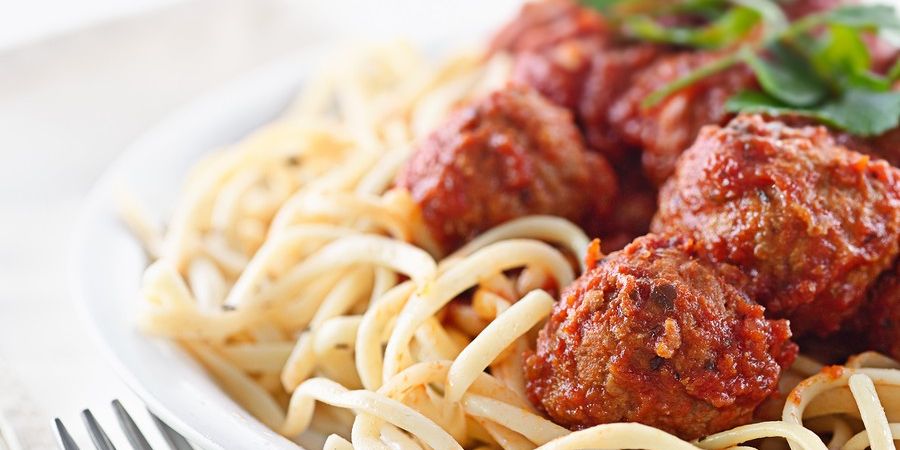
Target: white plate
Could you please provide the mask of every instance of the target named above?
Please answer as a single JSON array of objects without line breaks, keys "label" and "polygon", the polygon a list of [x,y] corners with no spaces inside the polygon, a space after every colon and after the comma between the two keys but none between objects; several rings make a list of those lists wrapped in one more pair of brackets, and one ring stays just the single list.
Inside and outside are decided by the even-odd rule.
[{"label": "white plate", "polygon": [[[142,335],[135,327],[140,280],[147,261],[138,243],[118,219],[114,204],[115,189],[123,184],[163,217],[170,211],[188,168],[204,154],[234,142],[275,117],[288,104],[304,76],[326,55],[327,47],[313,47],[282,62],[266,67],[195,102],[168,119],[135,143],[104,175],[93,189],[77,226],[71,264],[73,295],[80,303],[117,372],[161,419],[205,449],[298,449],[296,445],[258,422],[227,396],[195,361],[171,342]],[[375,36],[380,40],[401,30],[415,42],[439,42],[441,47],[479,39],[485,28],[511,14],[519,0],[424,2],[416,0],[393,0],[378,2],[363,0],[336,0],[309,3],[309,19],[342,35]],[[336,9],[326,11],[325,4]]]},{"label": "white plate", "polygon": [[[303,77],[325,57],[325,47],[311,48],[280,63],[265,67],[203,98],[174,115],[137,141],[104,175],[91,192],[76,230],[71,263],[72,293],[79,302],[120,377],[165,421],[202,448],[255,449],[298,449],[297,445],[269,430],[230,399],[187,354],[171,342],[142,335],[134,325],[139,302],[139,283],[147,261],[135,239],[118,219],[114,204],[116,188],[126,186],[163,218],[170,211],[188,168],[206,153],[236,141],[254,129],[274,118],[289,103]],[[440,42],[442,46],[461,41],[477,41],[485,28],[511,14],[519,0],[491,2],[490,7],[477,0],[450,3],[391,0],[392,7],[373,10],[373,3],[362,0],[342,0],[331,3],[336,9],[326,11],[318,1],[309,3],[309,18],[319,26],[330,12],[336,35],[371,35],[382,40],[388,32],[405,34],[414,42]]]},{"label": "white plate", "polygon": [[94,329],[107,350],[118,374],[163,420],[203,448],[296,449],[296,445],[271,431],[249,415],[216,386],[200,366],[179,348],[166,340],[149,338],[135,328],[134,320],[138,307],[140,278],[147,261],[138,243],[117,218],[114,201],[115,189],[125,185],[158,212],[173,204],[188,167],[204,153],[235,141],[276,116],[290,100],[306,70],[315,59],[312,53],[264,69],[197,102],[172,117],[141,139],[112,166],[93,189],[77,228],[72,270],[75,295],[85,309]]}]

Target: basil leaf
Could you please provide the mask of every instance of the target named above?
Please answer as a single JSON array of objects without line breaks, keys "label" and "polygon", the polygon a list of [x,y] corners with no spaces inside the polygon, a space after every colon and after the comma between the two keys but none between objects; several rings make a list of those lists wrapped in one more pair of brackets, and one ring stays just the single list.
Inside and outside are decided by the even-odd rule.
[{"label": "basil leaf", "polygon": [[[883,37],[895,31],[900,37],[900,21],[893,7],[882,5],[850,5],[813,13],[789,23],[781,10],[769,0],[582,0],[583,3],[608,5],[610,17],[625,32],[639,39],[700,48],[720,48],[739,43],[741,47],[710,62],[661,87],[643,98],[642,108],[652,107],[673,93],[705,78],[744,62],[755,74],[761,91],[741,93],[729,99],[726,106],[729,111],[758,112],[806,116],[857,135],[875,135],[896,127],[900,121],[900,92],[891,92],[891,84],[900,80],[900,60],[884,76],[871,70],[872,58],[862,33],[875,30]],[[709,20],[706,25],[695,27],[669,27],[662,18],[681,13],[695,20],[705,18]],[[763,35],[751,40],[741,41],[757,29],[761,22]]]},{"label": "basil leaf", "polygon": [[[682,0],[674,2],[674,6],[678,12],[702,12],[722,7],[728,5],[727,0]],[[663,2],[667,4],[671,2]]]},{"label": "basil leaf", "polygon": [[744,56],[744,61],[754,72],[758,81],[763,88],[765,92],[782,102],[792,106],[804,107],[813,105],[824,99],[828,94],[828,89],[821,81],[800,58],[792,58],[780,57],[774,62],[766,61],[756,54],[747,52]]},{"label": "basil leaf", "polygon": [[831,11],[826,14],[826,21],[833,24],[840,24],[856,28],[900,29],[900,18],[893,6],[881,4],[875,5],[851,5],[839,7]]},{"label": "basil leaf", "polygon": [[813,55],[813,62],[817,67],[819,73],[823,73],[841,76],[848,76],[852,74],[861,74],[869,69],[871,60],[868,49],[860,34],[859,30],[840,24],[830,25],[825,41],[818,51]]},{"label": "basil leaf", "polygon": [[672,13],[673,14],[688,14],[703,17],[712,20],[721,16],[727,9],[730,6],[726,0],[681,0],[674,2],[662,2],[666,6],[659,6],[656,9],[664,14]]},{"label": "basil leaf", "polygon": [[760,113],[764,114],[777,115],[781,112],[793,110],[764,92],[753,90],[747,90],[738,93],[728,99],[725,106],[727,111],[734,113]]},{"label": "basil leaf", "polygon": [[723,13],[728,4],[726,0],[679,0],[675,1],[667,0],[578,0],[581,5],[600,11],[613,21],[617,21],[630,15],[641,14],[647,14],[655,16],[685,13],[717,18]]},{"label": "basil leaf", "polygon": [[879,135],[900,125],[900,92],[873,92],[860,89],[849,89],[840,99],[828,102],[816,108],[794,108],[780,102],[775,98],[765,93],[757,91],[745,91],[730,98],[725,107],[731,112],[760,113],[772,115],[795,115],[813,118],[835,128],[844,130],[856,135],[865,136]]},{"label": "basil leaf", "polygon": [[619,2],[618,0],[580,0],[580,3],[585,6],[595,9],[602,12],[608,11],[608,10]]},{"label": "basil leaf", "polygon": [[661,24],[647,16],[631,16],[625,20],[625,32],[643,40],[687,46],[707,48],[720,48],[730,45],[744,37],[760,21],[760,14],[751,9],[742,7],[737,7],[731,9],[712,23],[698,28],[670,27]]},{"label": "basil leaf", "polygon": [[855,87],[856,88],[869,90],[877,92],[882,92],[891,90],[891,81],[886,77],[880,74],[868,70],[857,74],[852,74],[846,81],[845,88]]},{"label": "basil leaf", "polygon": [[900,92],[875,92],[859,89],[849,89],[836,101],[827,103],[819,109],[819,115],[836,124],[841,128],[856,134],[864,136],[871,136],[878,135],[898,126],[900,122]]},{"label": "basil leaf", "polygon": [[766,35],[772,35],[781,32],[788,27],[789,22],[780,6],[770,0],[731,0],[735,4],[753,10],[759,14],[766,26]]},{"label": "basil leaf", "polygon": [[658,104],[665,99],[676,92],[700,80],[721,72],[739,64],[747,51],[743,49],[742,50],[714,60],[707,63],[699,67],[679,78],[661,87],[647,95],[641,102],[641,108],[650,108]]}]

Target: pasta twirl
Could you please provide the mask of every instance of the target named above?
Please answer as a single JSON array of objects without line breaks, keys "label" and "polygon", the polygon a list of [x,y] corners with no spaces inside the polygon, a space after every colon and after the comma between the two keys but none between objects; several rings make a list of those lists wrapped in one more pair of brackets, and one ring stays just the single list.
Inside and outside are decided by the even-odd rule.
[{"label": "pasta twirl", "polygon": [[[582,270],[589,241],[580,228],[563,219],[544,216],[523,217],[489,230],[448,256],[440,255],[404,194],[390,189],[390,181],[409,153],[413,143],[458,103],[504,83],[511,65],[503,54],[486,61],[477,52],[460,55],[436,66],[403,44],[378,47],[337,65],[311,82],[288,115],[244,140],[196,165],[163,237],[132,199],[125,198],[124,216],[156,260],[148,267],[144,280],[145,311],[140,324],[147,332],[176,339],[196,356],[225,389],[262,422],[289,437],[317,428],[341,431],[326,438],[325,449],[378,448],[579,449],[583,448],[728,449],[753,441],[805,450],[826,449],[819,433],[833,436],[828,448],[891,448],[900,428],[900,363],[870,352],[851,359],[847,367],[825,367],[801,355],[793,369],[800,384],[787,387],[782,420],[755,423],[689,442],[651,427],[633,423],[606,424],[572,432],[544,418],[525,397],[521,372],[523,351],[533,346],[532,328],[545,320],[555,300],[540,288],[550,282],[564,287]],[[317,414],[316,401],[353,414],[350,422],[338,414]],[[472,304],[457,304],[456,296],[471,289]]]}]

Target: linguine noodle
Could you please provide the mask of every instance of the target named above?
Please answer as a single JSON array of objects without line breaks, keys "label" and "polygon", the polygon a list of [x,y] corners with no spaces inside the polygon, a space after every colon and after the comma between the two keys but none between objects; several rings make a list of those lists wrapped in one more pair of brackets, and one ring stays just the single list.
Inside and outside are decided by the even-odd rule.
[{"label": "linguine noodle", "polygon": [[[477,52],[462,54],[435,66],[403,44],[374,48],[333,64],[312,81],[286,115],[238,143],[211,156],[194,166],[163,235],[133,197],[122,197],[123,216],[154,260],[143,277],[144,309],[139,323],[146,332],[174,339],[191,352],[230,395],[260,421],[280,433],[321,448],[438,449],[696,449],[791,448],[795,450],[893,448],[893,436],[900,431],[900,363],[874,353],[859,354],[842,367],[826,367],[802,355],[784,380],[804,380],[783,386],[783,415],[689,442],[640,423],[612,423],[572,432],[546,419],[525,399],[522,354],[534,344],[535,330],[550,314],[554,299],[540,288],[548,284],[566,286],[585,268],[570,261],[584,261],[589,239],[573,224],[555,217],[525,217],[489,230],[451,255],[439,255],[407,193],[391,189],[391,181],[416,140],[435,127],[454,105],[503,85],[511,65],[501,54],[487,61]],[[452,301],[463,292],[471,293],[471,304]]]}]

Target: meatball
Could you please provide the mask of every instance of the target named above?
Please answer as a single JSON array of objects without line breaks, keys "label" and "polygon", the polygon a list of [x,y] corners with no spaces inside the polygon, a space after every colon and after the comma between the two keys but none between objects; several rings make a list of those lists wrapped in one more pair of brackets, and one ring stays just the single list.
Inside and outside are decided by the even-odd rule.
[{"label": "meatball", "polygon": [[528,398],[556,422],[574,429],[618,421],[637,422],[656,427],[688,440],[750,422],[755,408],[776,392],[781,371],[792,363],[798,349],[790,340],[789,325],[783,320],[765,320],[762,307],[752,302],[706,262],[694,256],[691,240],[652,235],[639,238],[622,250],[606,256],[566,289],[539,336],[536,350],[525,359]]},{"label": "meatball", "polygon": [[855,327],[844,325],[841,330],[824,338],[815,336],[799,337],[796,340],[798,347],[803,349],[803,355],[825,365],[843,365],[853,356],[869,349],[865,336]]},{"label": "meatball", "polygon": [[875,137],[863,138],[843,133],[837,133],[836,139],[843,145],[853,150],[885,160],[895,167],[900,167],[900,128],[895,128]]},{"label": "meatball", "polygon": [[491,51],[505,51],[515,54],[526,52],[539,52],[555,46],[566,41],[582,39],[604,41],[611,32],[609,26],[601,15],[593,9],[580,6],[577,2],[570,0],[544,0],[525,4],[516,18],[502,28],[494,37],[490,45]]},{"label": "meatball", "polygon": [[523,52],[517,56],[511,76],[513,82],[533,87],[555,103],[573,112],[586,137],[589,147],[602,153],[614,162],[619,162],[627,156],[639,152],[631,142],[626,142],[619,131],[610,122],[610,108],[629,87],[636,75],[667,51],[665,47],[654,44],[648,44],[608,47],[597,40],[573,39],[541,51]]},{"label": "meatball", "polygon": [[682,155],[675,173],[659,193],[659,209],[651,227],[652,231],[682,234],[695,239],[705,258],[738,267],[749,275],[748,293],[774,316],[790,318],[794,335],[827,335],[839,329],[841,323],[858,309],[869,286],[897,255],[900,232],[900,170],[838,145],[824,126],[791,126],[757,116],[740,115],[724,127],[711,126],[704,129],[693,146]]},{"label": "meatball", "polygon": [[586,137],[589,146],[616,162],[633,152],[609,123],[608,111],[613,103],[628,87],[632,78],[665,51],[664,47],[657,44],[628,45],[616,41],[613,31],[596,11],[578,5],[570,1],[551,0],[526,4],[517,18],[505,27],[495,36],[492,46],[493,51],[506,51],[514,54],[515,60],[511,78],[513,82],[533,87],[549,99],[573,112]]},{"label": "meatball", "polygon": [[458,111],[422,142],[398,175],[396,184],[408,190],[421,209],[422,217],[435,239],[445,251],[451,251],[485,230],[509,220],[528,215],[545,214],[566,217],[592,233],[609,213],[617,191],[617,179],[612,169],[602,156],[587,152],[569,112],[553,104],[534,91],[523,87],[508,87]]},{"label": "meatball", "polygon": [[591,66],[592,57],[600,51],[602,44],[595,40],[573,39],[541,51],[529,51],[521,53],[516,58],[511,76],[511,80],[515,83],[531,86],[555,103],[575,112],[582,97],[585,80]]},{"label": "meatball", "polygon": [[650,225],[657,208],[657,188],[642,174],[639,155],[634,155],[615,166],[620,181],[620,187],[618,196],[614,203],[616,205],[615,212],[607,221],[601,234],[601,243],[603,252],[608,253],[622,248],[636,238],[645,234],[649,231]]},{"label": "meatball", "polygon": [[755,85],[755,75],[744,66],[737,66],[701,80],[671,95],[653,107],[643,108],[642,103],[650,94],[704,65],[720,57],[720,55],[706,52],[686,52],[661,58],[647,67],[632,80],[631,87],[615,101],[608,112],[610,123],[629,145],[643,149],[643,167],[649,178],[660,185],[674,170],[677,158],[693,141],[703,125],[724,123],[730,116],[724,107],[728,97]]},{"label": "meatball", "polygon": [[591,64],[592,56],[602,50],[606,45],[611,32],[603,19],[596,11],[581,6],[571,1],[551,0],[526,4],[518,17],[499,32],[495,38],[492,46],[495,51],[503,50],[514,54],[515,60],[511,78],[514,82],[531,86],[554,102],[575,112],[582,93],[585,77]]},{"label": "meatball", "polygon": [[882,275],[871,291],[867,303],[861,310],[855,321],[858,329],[864,333],[869,348],[876,350],[896,359],[900,359],[900,262]]},{"label": "meatball", "polygon": [[[851,134],[841,130],[829,128],[829,132],[837,144],[851,150],[885,160],[895,167],[900,167],[900,128],[895,128],[876,136],[865,137]],[[770,117],[766,120],[778,120],[794,127],[813,126],[822,125],[819,121],[811,118],[789,115],[782,115],[774,117]]]},{"label": "meatball", "polygon": [[879,157],[884,159],[894,166],[900,168],[900,128],[895,128],[885,133],[870,140],[871,153]]},{"label": "meatball", "polygon": [[665,53],[663,47],[653,44],[643,44],[611,49],[595,54],[585,78],[578,110],[578,114],[588,145],[593,149],[602,153],[613,162],[618,162],[630,155],[639,154],[639,150],[630,148],[619,131],[610,123],[610,109],[622,93],[627,91],[635,75]]}]

